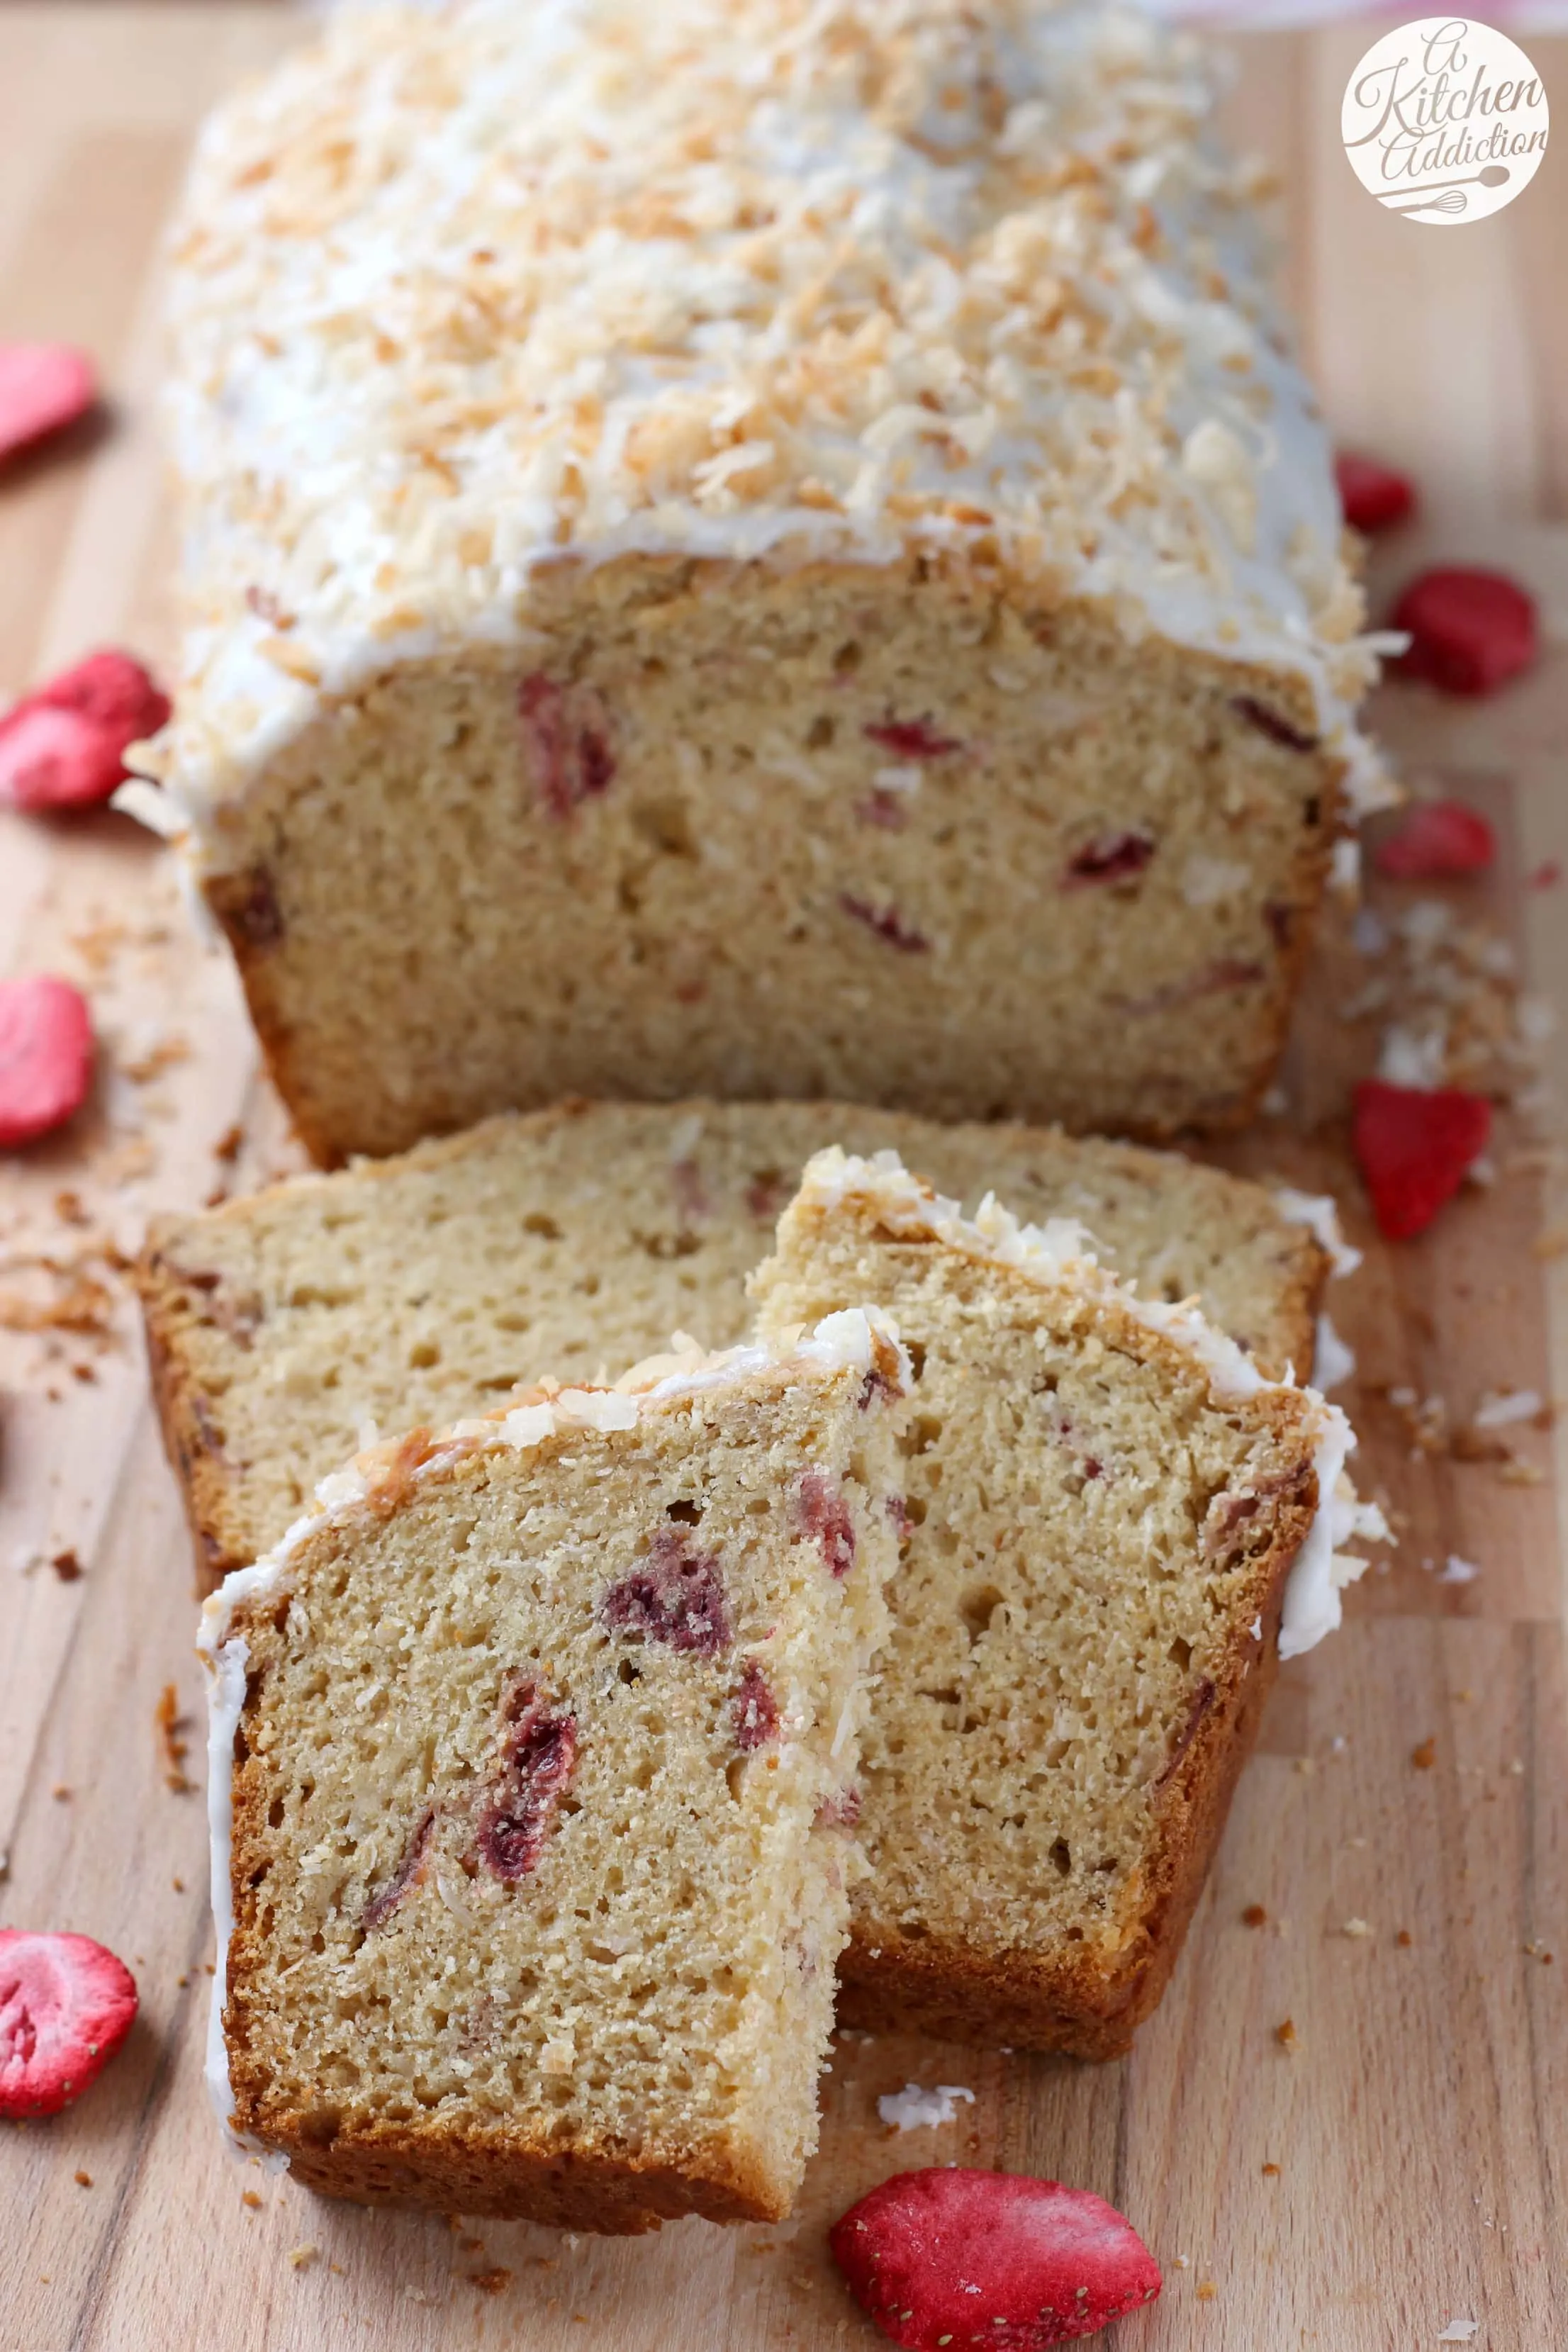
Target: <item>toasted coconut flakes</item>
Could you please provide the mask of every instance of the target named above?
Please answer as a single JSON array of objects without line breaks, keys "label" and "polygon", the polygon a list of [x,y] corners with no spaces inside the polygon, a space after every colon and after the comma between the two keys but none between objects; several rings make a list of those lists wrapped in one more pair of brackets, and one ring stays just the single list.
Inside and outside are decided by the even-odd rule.
[{"label": "toasted coconut flakes", "polygon": [[1328,738],[1370,777],[1347,715],[1372,676],[1320,423],[1261,296],[1246,173],[1219,160],[1205,136],[1213,94],[1197,53],[1137,11],[1092,0],[979,16],[953,1],[587,0],[569,10],[461,0],[442,11],[342,10],[320,41],[219,113],[204,136],[174,250],[173,438],[199,553],[177,722],[149,760],[199,815],[315,709],[393,658],[514,635],[533,569],[558,552],[896,559],[936,545],[1046,587],[1104,597],[1129,628],[1280,667],[1308,681]]}]

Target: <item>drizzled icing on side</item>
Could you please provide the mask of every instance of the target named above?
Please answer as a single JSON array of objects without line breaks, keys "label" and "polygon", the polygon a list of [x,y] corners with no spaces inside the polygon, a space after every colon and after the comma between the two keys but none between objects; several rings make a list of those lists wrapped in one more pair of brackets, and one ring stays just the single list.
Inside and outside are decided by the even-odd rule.
[{"label": "drizzled icing on side", "polygon": [[1199,48],[1114,0],[461,0],[439,10],[356,10],[212,121],[202,142],[174,253],[172,438],[184,489],[186,624],[177,721],[145,756],[197,829],[332,696],[400,660],[480,645],[528,647],[531,585],[542,564],[635,553],[889,563],[919,551],[1054,595],[1103,598],[1130,640],[1147,633],[1302,677],[1330,746],[1365,771],[1349,714],[1371,676],[1321,421],[1262,293],[1254,184],[1208,143],[1212,88]]}]

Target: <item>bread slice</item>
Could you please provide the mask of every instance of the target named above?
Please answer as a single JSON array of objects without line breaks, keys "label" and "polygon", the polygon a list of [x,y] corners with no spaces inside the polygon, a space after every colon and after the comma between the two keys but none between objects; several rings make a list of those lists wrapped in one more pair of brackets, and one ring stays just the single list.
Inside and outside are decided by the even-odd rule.
[{"label": "bread slice", "polygon": [[291,1181],[206,1213],[160,1220],[139,1270],[150,1352],[166,1441],[187,1496],[203,1587],[276,1543],[321,1477],[355,1448],[365,1423],[389,1432],[482,1411],[543,1371],[574,1381],[610,1377],[683,1328],[711,1348],[738,1342],[751,1324],[743,1286],[812,1153],[833,1142],[866,1155],[889,1148],[972,1208],[993,1188],[1024,1217],[1078,1216],[1095,1234],[1102,1257],[1155,1297],[1201,1297],[1205,1311],[1272,1376],[1310,1365],[1316,1309],[1329,1260],[1306,1225],[1285,1215],[1268,1190],[1173,1155],[1017,1126],[952,1126],[836,1103],[692,1105],[577,1105],[493,1121],[395,1160]]},{"label": "bread slice", "polygon": [[881,1585],[894,1562],[892,1415],[908,1364],[877,1318],[852,1311],[779,1357],[753,1347],[635,1392],[559,1389],[503,1413],[369,1452],[322,1485],[319,1505],[260,1565],[233,1576],[205,1609],[201,1643],[212,1670],[214,1904],[220,1928],[211,2074],[221,2111],[249,2145],[283,2152],[302,2183],[332,2195],[633,2232],[678,2215],[774,2220],[787,2210],[816,2137],[816,2079],[826,2049],[853,1853],[841,1831],[869,1655],[886,1623]]},{"label": "bread slice", "polygon": [[1203,1883],[1280,1652],[1305,1646],[1339,1619],[1337,1583],[1363,1563],[1334,1561],[1333,1496],[1352,1435],[1343,1416],[1311,1391],[1271,1382],[1189,1307],[1142,1302],[1093,1265],[1083,1231],[1068,1222],[1027,1228],[990,1202],[973,1223],[887,1154],[870,1162],[831,1150],[814,1159],[754,1285],[761,1330],[775,1342],[857,1295],[887,1300],[917,1370],[903,1470],[907,1533],[860,1788],[860,1825],[873,1874],[858,1890],[839,2014],[847,2022],[1095,2057],[1118,2055],[1162,1995]]}]

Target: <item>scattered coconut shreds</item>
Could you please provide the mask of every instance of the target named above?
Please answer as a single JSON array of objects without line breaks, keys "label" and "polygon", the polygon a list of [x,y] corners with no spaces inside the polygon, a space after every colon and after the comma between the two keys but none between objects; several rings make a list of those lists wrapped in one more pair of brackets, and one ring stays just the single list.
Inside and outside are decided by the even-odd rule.
[{"label": "scattered coconut shreds", "polygon": [[1479,2321],[1469,2317],[1458,2317],[1449,2320],[1435,2340],[1441,2344],[1468,2344],[1474,2340],[1479,2331]]},{"label": "scattered coconut shreds", "polygon": [[1387,1401],[1403,1420],[1413,1451],[1432,1455],[1445,1451],[1447,1441],[1447,1406],[1443,1396],[1436,1393],[1421,1398],[1414,1388],[1400,1385],[1384,1390]]},{"label": "scattered coconut shreds", "polygon": [[112,1329],[113,1297],[102,1282],[82,1271],[37,1260],[37,1272],[57,1281],[54,1296],[41,1298],[24,1292],[0,1292],[0,1328],[19,1333],[69,1332],[105,1340]]},{"label": "scattered coconut shreds", "polygon": [[1540,1392],[1532,1389],[1484,1392],[1471,1414],[1472,1426],[1483,1429],[1498,1428],[1534,1420],[1543,1412],[1544,1401]]},{"label": "scattered coconut shreds", "polygon": [[1423,898],[1388,918],[1371,908],[1360,912],[1370,919],[1353,941],[1363,954],[1374,950],[1383,959],[1380,972],[1339,1007],[1342,1018],[1354,1022],[1374,1013],[1384,1017],[1375,1074],[1389,1084],[1423,1089],[1455,1087],[1520,1103],[1537,1076],[1542,1048],[1552,1032],[1554,1014],[1548,1003],[1520,992],[1512,948],[1494,929],[1464,919],[1447,900]]},{"label": "scattered coconut shreds", "polygon": [[178,1035],[155,1031],[122,1040],[119,1063],[126,1076],[138,1086],[148,1085],[168,1069],[190,1059],[192,1049],[187,1040]]},{"label": "scattered coconut shreds", "polygon": [[938,2128],[953,2123],[959,2103],[974,2104],[974,2091],[964,2086],[937,2085],[928,2090],[910,2081],[900,2093],[884,2095],[878,2100],[878,2112],[882,2122],[901,2132],[920,2128]]},{"label": "scattered coconut shreds", "polygon": [[1436,1582],[1446,1585],[1464,1585],[1475,1581],[1481,1574],[1480,1566],[1451,1552],[1447,1557],[1444,1567],[1436,1572]]},{"label": "scattered coconut shreds", "polygon": [[1374,1934],[1374,1929],[1366,1920],[1358,1916],[1352,1916],[1342,1923],[1341,1933],[1343,1937],[1352,1940],[1370,1939]]},{"label": "scattered coconut shreds", "polygon": [[320,2247],[313,2242],[299,2245],[289,2250],[287,2258],[290,2267],[297,2271],[302,2271],[310,2267],[320,2258]]}]

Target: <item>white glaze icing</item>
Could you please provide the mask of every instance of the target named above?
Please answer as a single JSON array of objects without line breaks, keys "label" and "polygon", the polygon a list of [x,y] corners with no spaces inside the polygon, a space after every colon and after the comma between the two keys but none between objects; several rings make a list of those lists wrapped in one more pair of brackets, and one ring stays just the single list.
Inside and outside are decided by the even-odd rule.
[{"label": "white glaze icing", "polygon": [[[227,1957],[234,1923],[231,1862],[234,1748],[246,1697],[248,1653],[243,1637],[227,1638],[232,1612],[239,1603],[272,1588],[281,1576],[289,1545],[288,1538],[265,1561],[232,1573],[203,1606],[196,1644],[206,1670],[209,1723],[207,1797],[211,1897],[215,1928],[215,1968],[204,2071],[209,2097],[236,2153],[258,2156],[268,2169],[287,2169],[288,2158],[232,2126],[233,2103],[224,2026],[227,1990]],[[295,1534],[302,1534],[313,1520],[296,1521]]]},{"label": "white glaze icing", "polygon": [[1300,676],[1363,801],[1374,764],[1350,716],[1375,666],[1339,552],[1340,519],[1323,425],[1263,291],[1256,190],[1211,144],[1212,80],[1201,49],[1109,0],[461,0],[442,11],[357,10],[213,118],[203,136],[174,253],[171,437],[184,489],[187,617],[176,721],[144,756],[209,851],[212,816],[322,708],[393,664],[483,645],[528,649],[531,585],[542,563],[640,553],[794,562],[995,550],[1009,575],[1103,601],[1131,641],[1145,635]]},{"label": "white glaze icing", "polygon": [[1346,1276],[1362,1265],[1363,1254],[1345,1242],[1340,1226],[1337,1202],[1331,1195],[1310,1195],[1289,1187],[1277,1186],[1271,1192],[1276,1209],[1287,1221],[1307,1225],[1331,1259],[1331,1272],[1336,1276]]},{"label": "white glaze icing", "polygon": [[1318,1315],[1312,1375],[1313,1385],[1326,1394],[1352,1377],[1356,1369],[1356,1359],[1353,1349],[1344,1341],[1325,1312]]}]

